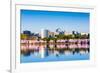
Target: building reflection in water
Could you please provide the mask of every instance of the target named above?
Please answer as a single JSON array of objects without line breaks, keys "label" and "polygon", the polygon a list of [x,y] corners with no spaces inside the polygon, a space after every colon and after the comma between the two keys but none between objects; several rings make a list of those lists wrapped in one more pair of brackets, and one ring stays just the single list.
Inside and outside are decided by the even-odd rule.
[{"label": "building reflection in water", "polygon": [[56,45],[51,44],[47,45],[48,44],[44,45],[29,45],[27,50],[25,51],[27,52],[22,52],[24,51],[20,52],[24,55],[30,55],[30,53],[34,53],[36,56],[40,55],[40,58],[44,58],[50,56],[51,55],[55,55],[53,56],[59,57],[61,55],[68,55],[73,54],[74,56],[75,53],[79,53],[81,56],[81,54],[85,54],[89,53],[89,44],[54,44]]}]

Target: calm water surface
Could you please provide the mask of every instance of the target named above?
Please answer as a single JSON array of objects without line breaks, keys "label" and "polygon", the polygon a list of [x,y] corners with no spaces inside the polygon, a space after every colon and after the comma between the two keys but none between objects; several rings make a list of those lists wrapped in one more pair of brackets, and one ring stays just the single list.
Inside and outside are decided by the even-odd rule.
[{"label": "calm water surface", "polygon": [[89,60],[90,54],[89,49],[89,45],[87,44],[83,44],[85,45],[48,45],[42,46],[36,45],[38,46],[35,45],[36,48],[33,49],[36,49],[25,54],[21,54],[20,62],[23,63],[39,62],[43,62],[58,61],[67,61],[82,60]]}]

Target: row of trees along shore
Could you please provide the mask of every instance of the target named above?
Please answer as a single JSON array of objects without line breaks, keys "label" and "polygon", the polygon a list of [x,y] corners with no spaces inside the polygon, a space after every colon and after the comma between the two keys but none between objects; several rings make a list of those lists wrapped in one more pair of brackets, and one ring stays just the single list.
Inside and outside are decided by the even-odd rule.
[{"label": "row of trees along shore", "polygon": [[89,36],[91,35],[87,34],[82,35],[80,34],[73,34],[65,35],[63,34],[55,35],[55,37],[47,37],[43,38],[39,37],[34,36],[36,37],[24,34],[21,34],[21,40],[39,40],[37,41],[41,40],[49,42],[51,40],[52,40],[56,42],[58,40],[63,40],[76,39],[89,39]]}]

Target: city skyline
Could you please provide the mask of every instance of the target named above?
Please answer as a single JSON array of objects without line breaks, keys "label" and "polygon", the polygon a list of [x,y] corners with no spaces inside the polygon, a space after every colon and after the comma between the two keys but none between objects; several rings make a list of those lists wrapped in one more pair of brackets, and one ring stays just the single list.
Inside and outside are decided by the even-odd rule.
[{"label": "city skyline", "polygon": [[25,30],[28,30],[32,32],[38,32],[38,33],[42,30],[40,29],[45,29],[52,30],[52,32],[56,32],[54,31],[58,28],[62,28],[61,29],[66,31],[68,32],[72,32],[74,30],[80,32],[90,33],[89,32],[89,15],[90,17],[89,13],[71,12],[61,12],[51,11],[47,11],[31,10],[21,10],[21,32]]},{"label": "city skyline", "polygon": [[[48,32],[52,32],[57,33],[55,29],[55,31],[52,31],[48,29],[40,29],[39,32],[33,32],[29,30],[24,30],[20,33],[23,33],[25,31],[30,31],[32,33],[41,33],[41,30],[48,30]],[[70,31],[70,32],[62,30],[63,31],[67,33],[72,33],[74,31],[80,33],[90,33],[88,32],[81,32],[74,30]]]}]

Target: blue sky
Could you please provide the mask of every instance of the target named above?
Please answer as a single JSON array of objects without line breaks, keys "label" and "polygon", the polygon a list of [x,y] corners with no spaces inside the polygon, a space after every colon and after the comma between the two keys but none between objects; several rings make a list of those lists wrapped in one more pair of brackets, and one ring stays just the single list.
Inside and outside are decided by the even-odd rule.
[{"label": "blue sky", "polygon": [[89,18],[90,14],[89,13],[75,12],[62,12],[58,11],[60,12],[52,11],[47,11],[31,10],[21,10],[21,32],[24,30],[28,30],[32,32],[40,32],[42,28],[43,29],[47,29],[51,31],[55,31],[57,28],[61,28],[62,30],[66,30],[68,32],[72,32],[74,30],[80,32],[89,32]]}]

